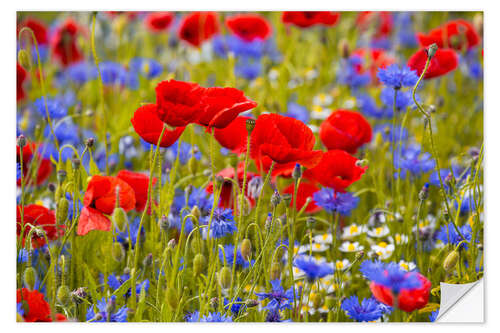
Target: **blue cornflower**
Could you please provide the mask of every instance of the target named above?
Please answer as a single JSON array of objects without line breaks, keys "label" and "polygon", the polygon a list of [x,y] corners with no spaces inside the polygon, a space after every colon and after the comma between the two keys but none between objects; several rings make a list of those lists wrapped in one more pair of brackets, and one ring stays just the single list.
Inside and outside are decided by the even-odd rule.
[{"label": "blue cornflower", "polygon": [[18,263],[24,263],[28,261],[29,256],[29,252],[25,248],[21,248],[19,251],[18,256],[18,260],[17,258]]},{"label": "blue cornflower", "polygon": [[[95,304],[88,308],[86,316],[86,321],[99,322],[127,322],[127,316],[128,308],[125,306],[123,306],[117,310],[112,312],[113,313],[108,313],[107,308],[108,308],[107,303],[104,297],[101,300],[97,301],[97,313],[96,311]],[[116,296],[112,295],[108,302],[116,302]],[[107,319],[109,315],[109,320]]]},{"label": "blue cornflower", "polygon": [[16,163],[16,180],[22,179],[21,178],[22,172],[20,163]]},{"label": "blue cornflower", "polygon": [[[108,277],[108,284],[110,288],[114,291],[116,290],[122,285],[130,279],[130,275],[128,274],[124,274],[120,276],[117,276],[111,273]],[[145,292],[147,293],[149,289],[150,284],[148,279],[146,279],[142,282],[136,284],[136,295],[140,295],[141,290],[144,288]],[[125,294],[127,298],[131,296],[131,288],[129,288]]]},{"label": "blue cornflower", "polygon": [[213,48],[216,55],[222,58],[227,58],[227,54],[230,50],[237,57],[241,56],[248,57],[259,58],[263,56],[265,43],[261,40],[257,40],[250,42],[245,41],[236,36],[232,35],[219,35],[213,38]]},{"label": "blue cornflower", "polygon": [[[436,235],[436,239],[441,240],[445,244],[452,244],[456,246],[464,239],[460,236],[457,232],[452,222],[450,222],[447,226],[445,225],[440,228]],[[472,238],[472,230],[471,225],[467,224],[463,226],[458,228],[464,237],[466,241],[470,242]],[[465,242],[460,246],[467,250],[468,246]]]},{"label": "blue cornflower", "polygon": [[[169,213],[168,217],[167,218],[169,223],[169,227],[177,229],[180,232],[182,228],[182,224],[184,220],[185,216],[189,215],[189,211],[184,210],[180,216],[179,213]],[[185,234],[189,234],[194,228],[193,221],[192,223],[191,217],[187,217],[185,220],[184,225],[184,232]]]},{"label": "blue cornflower", "polygon": [[329,188],[324,188],[313,194],[313,198],[316,204],[317,205],[322,207],[326,211],[330,213],[337,212],[345,216],[350,214],[351,210],[357,207],[359,201],[359,197],[355,197],[350,193],[341,193]]},{"label": "blue cornflower", "polygon": [[108,61],[102,62],[99,66],[100,68],[102,81],[105,86],[111,86],[118,85],[122,86],[127,84],[128,74],[124,66],[118,63]]},{"label": "blue cornflower", "polygon": [[274,309],[269,310],[266,316],[265,322],[289,322],[293,321],[291,319],[283,320],[281,319],[281,315],[279,310],[278,308],[274,308]]},{"label": "blue cornflower", "polygon": [[[447,177],[452,177],[452,172],[450,171],[453,171],[453,175],[455,176],[455,183],[458,184],[470,174],[470,171],[465,172],[464,175],[460,176],[463,171],[460,167],[456,165],[452,165],[452,168],[441,169],[439,172],[440,176],[444,183],[445,189],[449,188],[445,181]],[[438,187],[440,186],[440,182],[439,178],[438,171],[435,171],[429,175],[429,183],[433,185]]]},{"label": "blue cornflower", "polygon": [[[408,172],[412,175],[416,176],[422,173],[425,173],[435,168],[435,161],[432,157],[430,153],[426,152],[422,153],[419,145],[415,144],[405,145],[401,144],[396,147],[396,152],[393,152],[394,156],[394,167],[397,169],[401,169],[399,175],[404,180]],[[395,177],[399,176],[396,173]]]},{"label": "blue cornflower", "polygon": [[[71,221],[73,217],[73,209],[74,202],[72,198],[72,194],[68,193],[66,193],[66,199],[67,199],[69,204],[68,207],[68,220]],[[83,205],[81,201],[79,199],[76,204],[76,213],[78,216],[83,207]]]},{"label": "blue cornflower", "polygon": [[337,79],[339,83],[348,85],[353,89],[359,88],[366,85],[370,83],[371,78],[369,73],[360,73],[357,68],[362,65],[363,61],[361,57],[357,55],[353,55],[347,59],[342,59],[337,74]]},{"label": "blue cornflower", "polygon": [[21,315],[19,316],[24,316],[24,310],[22,302],[18,302],[17,304],[16,302],[16,310],[17,314]]},{"label": "blue cornflower", "polygon": [[375,49],[379,49],[390,50],[392,46],[392,42],[389,38],[385,37],[381,37],[379,38],[373,38],[370,42],[370,47]]},{"label": "blue cornflower", "polygon": [[389,87],[391,87],[394,89],[399,89],[405,86],[410,87],[414,86],[418,80],[418,76],[415,70],[410,69],[409,67],[405,65],[400,68],[397,64],[393,64],[383,68],[379,68],[377,74],[378,79],[379,78],[380,82]]},{"label": "blue cornflower", "polygon": [[[223,264],[224,262],[224,255],[225,253],[225,260],[228,266],[232,268],[234,256],[234,245],[228,244],[230,245],[224,245],[224,252],[220,249],[219,250],[219,259]],[[246,261],[243,257],[241,253],[240,249],[237,250],[236,259],[236,266],[239,267],[245,268],[249,267],[249,265],[254,263],[254,259],[250,262]]]},{"label": "blue cornflower", "polygon": [[356,97],[356,102],[358,107],[363,114],[370,117],[377,119],[389,119],[393,117],[393,111],[391,108],[383,107],[378,107],[374,99],[370,95],[366,94],[358,94]]},{"label": "blue cornflower", "polygon": [[[469,188],[462,193],[461,196],[460,213],[461,215],[469,213],[471,211],[475,210],[478,205],[474,197],[474,189]],[[458,200],[454,200],[454,206],[457,210],[458,208]],[[480,191],[482,191],[482,187],[480,187]]]},{"label": "blue cornflower", "polygon": [[360,270],[366,278],[378,284],[389,288],[398,295],[402,289],[409,290],[421,287],[421,282],[418,277],[416,271],[408,272],[402,269],[398,264],[393,262],[385,263],[377,260],[373,262],[369,260],[365,260],[360,266]]},{"label": "blue cornflower", "polygon": [[[59,98],[47,98],[47,107],[49,115],[52,119],[56,119],[61,118],[66,116],[68,112],[67,108],[65,106]],[[47,116],[44,100],[45,102],[45,97],[39,97],[34,103],[35,110],[43,117]]]},{"label": "blue cornflower", "polygon": [[239,57],[235,65],[234,71],[236,76],[244,78],[248,80],[253,80],[258,77],[261,73],[262,69],[262,65],[260,61],[249,57]]},{"label": "blue cornflower", "polygon": [[80,62],[69,66],[66,70],[66,75],[74,82],[79,84],[83,84],[89,81],[96,79],[98,75],[97,69],[96,69],[95,65],[85,62]]},{"label": "blue cornflower", "polygon": [[438,314],[439,316],[439,309],[436,310],[431,312],[431,315],[430,313],[429,318],[430,322],[435,322],[435,319],[436,321]]},{"label": "blue cornflower", "polygon": [[200,314],[198,310],[186,316],[186,321],[189,322],[232,322],[232,317],[225,314],[221,314],[220,312],[211,312],[204,316],[200,318]]},{"label": "blue cornflower", "polygon": [[270,292],[266,293],[254,293],[260,300],[268,299],[269,303],[263,308],[271,311],[276,310],[291,309],[293,301],[294,294],[293,293],[293,287],[291,287],[285,291],[281,284],[280,279],[270,281],[272,288]]},{"label": "blue cornflower", "polygon": [[393,125],[391,124],[379,124],[374,127],[373,132],[376,133],[381,133],[384,141],[395,142],[400,141],[404,141],[408,138],[409,134],[407,129],[400,126],[393,127]]},{"label": "blue cornflower", "polygon": [[119,153],[124,156],[125,160],[129,160],[129,161],[133,158],[139,156],[139,153],[134,144],[134,139],[132,136],[128,135],[121,138],[120,137],[119,146]]},{"label": "blue cornflower", "polygon": [[162,65],[154,59],[148,58],[134,57],[136,58],[131,59],[129,65],[129,70],[132,72],[137,73],[146,78],[151,79],[157,77],[162,73],[163,69]]},{"label": "blue cornflower", "polygon": [[[69,120],[65,120],[59,122],[55,124],[54,129],[54,133],[61,146],[64,144],[68,144],[77,145],[80,140],[78,134],[78,127]],[[50,141],[54,140],[53,139],[50,127],[48,125],[44,131],[44,136]]]},{"label": "blue cornflower", "polygon": [[316,261],[313,257],[303,255],[296,258],[293,263],[294,266],[302,270],[307,276],[308,280],[313,281],[317,279],[317,278],[321,278],[334,273],[332,265],[325,262],[321,263]]},{"label": "blue cornflower", "polygon": [[[125,248],[126,249],[128,249],[130,245],[134,248],[137,241],[137,235],[139,228],[140,222],[140,218],[136,217],[133,222],[129,224],[129,230],[128,229],[122,232],[119,232],[117,236],[117,241],[121,243]],[[144,236],[145,238],[145,231],[144,226],[143,226],[140,233],[141,241],[141,243]],[[129,236],[128,231],[130,230],[130,239],[129,240]]]},{"label": "blue cornflower", "polygon": [[[231,311],[234,315],[238,316],[240,312],[241,311],[245,311],[246,307],[247,306],[243,303],[243,299],[242,299],[239,297],[234,300],[235,304],[234,302],[231,306]],[[229,309],[229,300],[226,298],[224,298],[224,309]]]},{"label": "blue cornflower", "polygon": [[373,321],[377,320],[382,317],[383,313],[379,303],[376,299],[372,297],[363,299],[360,304],[357,296],[352,296],[347,298],[342,302],[341,309],[346,312],[349,317],[359,322],[366,322]]},{"label": "blue cornflower", "polygon": [[[411,91],[404,91],[396,90],[396,107],[397,111],[405,110],[406,108],[415,105],[413,100]],[[394,89],[386,87],[382,90],[380,96],[381,101],[389,108],[393,111],[394,101]],[[418,95],[416,95],[417,102],[419,100]]]},{"label": "blue cornflower", "polygon": [[177,157],[177,154],[179,154],[179,162],[182,164],[186,164],[193,155],[193,150],[195,151],[194,155],[195,159],[200,160],[201,156],[201,153],[196,145],[192,146],[185,142],[181,142],[180,152],[177,151],[179,146],[177,141],[172,146],[168,148],[167,153],[168,151],[167,158],[168,160],[173,163]]},{"label": "blue cornflower", "polygon": [[306,107],[303,106],[293,102],[289,102],[287,106],[287,111],[284,115],[301,121],[307,124],[309,121],[310,115],[309,117],[309,112]]},{"label": "blue cornflower", "polygon": [[[221,238],[227,235],[233,234],[237,229],[234,219],[232,209],[216,208],[214,212],[212,220],[210,224],[210,237],[217,238]],[[209,224],[210,216],[206,216],[203,220],[203,224],[207,225]]]}]

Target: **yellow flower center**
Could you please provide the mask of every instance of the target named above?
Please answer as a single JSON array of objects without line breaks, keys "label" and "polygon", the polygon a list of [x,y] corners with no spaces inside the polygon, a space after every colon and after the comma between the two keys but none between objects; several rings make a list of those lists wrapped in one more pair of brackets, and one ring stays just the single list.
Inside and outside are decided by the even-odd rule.
[{"label": "yellow flower center", "polygon": [[375,229],[376,234],[379,235],[382,233],[383,229],[382,227],[379,227]]},{"label": "yellow flower center", "polygon": [[348,248],[347,246],[348,251],[354,251],[355,249],[355,245],[353,243],[349,243]]},{"label": "yellow flower center", "polygon": [[343,269],[344,267],[344,265],[342,261],[337,261],[336,264],[336,268],[339,269]]},{"label": "yellow flower center", "polygon": [[351,226],[349,230],[350,232],[350,234],[354,234],[354,233],[358,232],[358,228],[357,225],[352,225],[354,226]]},{"label": "yellow flower center", "polygon": [[381,242],[377,245],[383,248],[386,248],[388,244],[385,242]]}]

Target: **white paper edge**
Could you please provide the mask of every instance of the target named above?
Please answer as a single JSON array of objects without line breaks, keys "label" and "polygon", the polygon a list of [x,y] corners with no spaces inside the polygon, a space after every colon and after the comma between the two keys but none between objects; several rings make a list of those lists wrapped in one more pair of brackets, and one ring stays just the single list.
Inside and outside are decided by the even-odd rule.
[{"label": "white paper edge", "polygon": [[477,323],[484,322],[484,283],[483,278],[475,282],[466,284],[454,284],[440,283],[441,289],[441,303],[438,316],[435,322],[462,323]]}]

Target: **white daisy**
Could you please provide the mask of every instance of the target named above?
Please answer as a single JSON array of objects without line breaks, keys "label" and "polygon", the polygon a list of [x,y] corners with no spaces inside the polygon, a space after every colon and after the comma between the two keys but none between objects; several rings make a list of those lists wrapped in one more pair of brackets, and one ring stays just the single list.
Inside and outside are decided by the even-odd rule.
[{"label": "white daisy", "polygon": [[390,232],[389,227],[388,229],[387,225],[384,225],[384,226],[371,229],[367,231],[368,236],[376,238],[379,238],[387,236]]},{"label": "white daisy", "polygon": [[364,249],[364,246],[360,245],[359,242],[356,242],[344,241],[339,248],[340,251],[343,252],[355,252],[360,251]]},{"label": "white daisy", "polygon": [[362,225],[352,224],[343,228],[342,239],[350,239],[362,234],[362,233],[366,232],[367,228],[365,225]]}]

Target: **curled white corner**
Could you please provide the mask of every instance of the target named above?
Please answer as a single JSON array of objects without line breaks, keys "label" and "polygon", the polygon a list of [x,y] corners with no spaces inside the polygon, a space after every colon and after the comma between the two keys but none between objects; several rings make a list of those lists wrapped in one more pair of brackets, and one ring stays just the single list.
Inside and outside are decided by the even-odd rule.
[{"label": "curled white corner", "polygon": [[484,322],[484,285],[483,278],[475,282],[466,284],[456,284],[440,283],[441,289],[441,300],[439,312],[436,322]]}]

